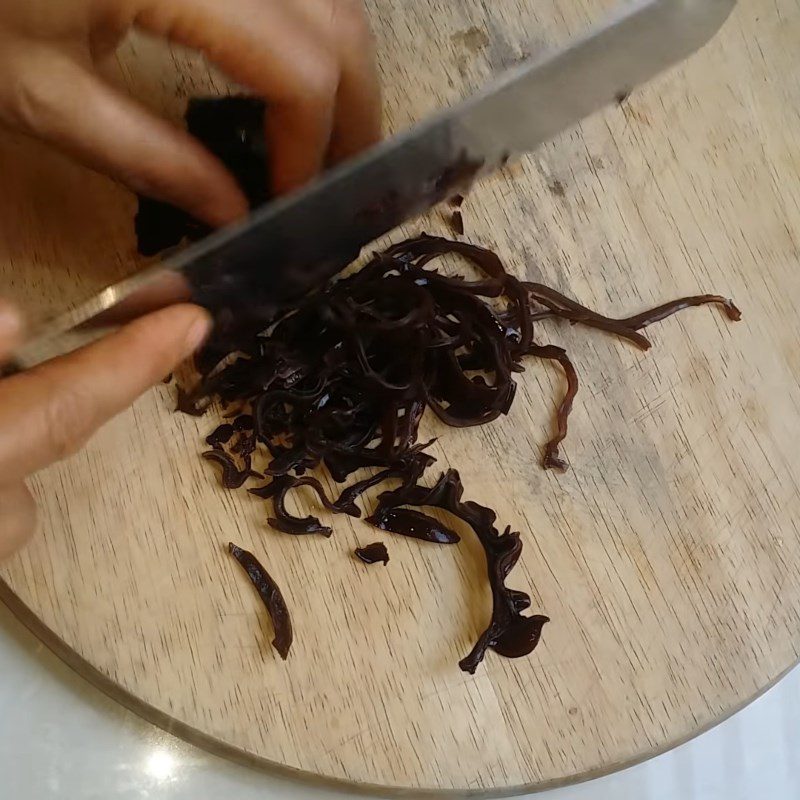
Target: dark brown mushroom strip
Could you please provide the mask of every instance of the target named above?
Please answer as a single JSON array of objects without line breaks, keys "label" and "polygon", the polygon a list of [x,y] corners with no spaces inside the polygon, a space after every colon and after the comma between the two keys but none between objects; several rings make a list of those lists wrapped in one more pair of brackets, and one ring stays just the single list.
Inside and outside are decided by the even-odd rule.
[{"label": "dark brown mushroom strip", "polygon": [[309,486],[314,489],[320,500],[327,509],[336,513],[343,513],[328,498],[322,486],[318,480],[309,476],[297,478],[287,474],[273,478],[270,484],[248,490],[252,494],[259,497],[272,499],[275,516],[268,519],[269,524],[277,530],[294,535],[319,534],[328,537],[333,533],[331,527],[323,526],[318,518],[311,516],[300,518],[292,515],[285,509],[285,499],[289,491],[300,486]]},{"label": "dark brown mushroom strip", "polygon": [[255,452],[257,444],[257,437],[253,431],[246,433],[241,433],[236,441],[230,448],[231,452],[242,458],[246,458],[250,456]]},{"label": "dark brown mushroom strip", "polygon": [[283,660],[286,660],[293,640],[293,632],[290,614],[287,606],[279,587],[269,573],[252,553],[241,548],[231,542],[228,547],[230,553],[244,569],[260,596],[271,618],[275,635],[271,643]]},{"label": "dark brown mushroom strip", "polygon": [[202,416],[206,413],[209,403],[207,400],[202,400],[198,398],[192,393],[187,392],[178,385],[177,392],[177,398],[175,411],[184,413],[188,415],[197,417]]},{"label": "dark brown mushroom strip", "polygon": [[462,670],[473,673],[489,647],[510,658],[529,654],[538,643],[543,625],[550,620],[542,615],[524,616],[520,613],[531,605],[527,594],[505,587],[505,580],[520,556],[522,547],[519,533],[507,529],[500,535],[494,525],[496,516],[493,510],[471,501],[462,502],[463,487],[458,472],[451,469],[442,474],[434,486],[429,488],[417,485],[405,485],[393,491],[385,492],[379,497],[375,517],[382,518],[402,505],[437,507],[448,511],[465,522],[473,529],[485,552],[489,582],[492,592],[492,610],[490,622],[471,651],[459,664]]},{"label": "dark brown mushroom strip", "polygon": [[[529,617],[517,616],[513,618],[506,629],[496,638],[491,646],[494,651],[503,656],[510,658],[518,658],[529,654],[538,644],[543,626],[549,621],[549,617],[537,614]],[[467,666],[471,666],[472,662],[468,658],[464,660]]]},{"label": "dark brown mushroom strip", "polygon": [[393,477],[399,477],[404,473],[400,470],[392,469],[385,469],[369,477],[356,482],[343,490],[334,505],[338,510],[351,516],[358,518],[361,516],[361,511],[355,504],[355,500],[365,491]]},{"label": "dark brown mushroom strip", "polygon": [[[259,99],[248,96],[226,96],[224,97],[190,98],[185,116],[186,126],[190,134],[201,141],[215,156],[223,161],[234,176],[253,207],[260,205],[267,199],[268,173],[264,135],[265,103]],[[186,239],[195,240],[209,234],[208,226],[191,217],[183,211],[163,202],[139,196],[139,207],[135,222],[138,250],[144,255],[153,255]]]},{"label": "dark brown mushroom strip", "polygon": [[234,433],[234,427],[232,424],[224,423],[216,428],[212,433],[207,436],[205,440],[208,445],[215,449],[222,449],[222,445],[226,444],[232,437]]},{"label": "dark brown mushroom strip", "polygon": [[719,295],[708,294],[685,297],[666,303],[637,315],[618,319],[607,317],[591,310],[551,288],[538,283],[523,282],[523,286],[527,289],[534,300],[543,304],[549,310],[539,316],[540,320],[549,316],[557,316],[573,322],[600,329],[629,340],[646,350],[651,346],[649,340],[637,332],[686,308],[711,304],[719,305],[731,321],[740,321],[741,313],[732,300]]},{"label": "dark brown mushroom strip", "polygon": [[[409,455],[395,466],[381,471],[352,484],[343,490],[339,497],[333,504],[337,512],[356,517],[361,517],[361,511],[355,504],[355,500],[365,491],[384,482],[393,478],[401,478],[405,484],[414,484],[435,460],[432,456],[424,452],[424,448],[432,445],[433,439],[421,446],[417,445],[410,447],[410,436],[406,430],[409,439],[403,438],[403,450]],[[414,410],[409,411],[408,424],[413,427],[415,423],[413,419]],[[414,439],[416,434],[416,428],[414,428]]]},{"label": "dark brown mushroom strip", "polygon": [[654,323],[661,321],[674,314],[686,308],[710,304],[720,305],[728,319],[732,321],[739,321],[741,317],[741,312],[732,300],[719,295],[705,294],[696,296],[685,297],[659,306],[637,315],[620,320],[620,322],[632,328],[640,330]]},{"label": "dark brown mushroom strip", "polygon": [[570,298],[551,288],[538,283],[528,282],[522,282],[522,286],[529,292],[532,299],[546,307],[547,313],[539,317],[541,319],[550,316],[562,318],[571,322],[602,330],[630,341],[645,351],[650,348],[651,344],[645,337],[637,332],[636,327],[628,324],[626,320],[618,320],[607,317],[583,306]]},{"label": "dark brown mushroom strip", "polygon": [[360,560],[367,564],[373,564],[382,562],[384,566],[388,564],[389,560],[389,555],[386,546],[381,542],[374,542],[362,547],[355,548],[354,553]]},{"label": "dark brown mushroom strip", "polygon": [[252,415],[248,414],[243,414],[235,417],[233,424],[234,431],[239,432],[250,431],[254,429],[254,419]]},{"label": "dark brown mushroom strip", "polygon": [[567,379],[567,390],[558,407],[556,417],[557,432],[545,445],[543,464],[544,469],[553,469],[566,470],[569,466],[559,455],[559,446],[566,437],[568,430],[568,419],[579,386],[577,374],[565,351],[561,348],[551,345],[541,346],[533,345],[530,352],[542,358],[558,361],[561,365]]},{"label": "dark brown mushroom strip", "polygon": [[450,216],[450,227],[456,235],[464,235],[465,230],[462,211],[458,210],[454,210]]},{"label": "dark brown mushroom strip", "polygon": [[203,458],[218,464],[222,467],[221,482],[223,487],[227,489],[236,489],[241,487],[249,477],[263,478],[261,474],[252,470],[249,458],[244,459],[244,467],[241,469],[238,468],[232,456],[220,450],[212,450],[202,453]]},{"label": "dark brown mushroom strip", "polygon": [[397,508],[385,508],[377,511],[365,520],[379,529],[429,542],[441,544],[454,544],[460,541],[458,534],[432,517],[413,509]]}]

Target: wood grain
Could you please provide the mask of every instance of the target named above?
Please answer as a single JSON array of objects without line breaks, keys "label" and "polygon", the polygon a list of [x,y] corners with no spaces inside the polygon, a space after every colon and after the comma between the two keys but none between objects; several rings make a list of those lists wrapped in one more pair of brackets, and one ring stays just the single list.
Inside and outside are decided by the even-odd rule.
[{"label": "wood grain", "polygon": [[[522,377],[510,416],[478,430],[427,429],[438,436],[439,465],[459,468],[469,497],[497,508],[500,521],[522,531],[526,549],[510,583],[532,592],[533,608],[553,618],[532,657],[511,661],[490,655],[474,677],[456,667],[487,619],[489,601],[480,549],[468,536],[454,549],[389,538],[389,566],[367,568],[350,557],[353,547],[378,537],[362,523],[336,517],[332,539],[294,539],[267,529],[263,504],[241,492],[225,493],[197,454],[213,422],[174,415],[171,387],[158,386],[102,431],[84,452],[33,480],[43,523],[38,539],[0,571],[16,598],[104,681],[135,697],[157,717],[257,760],[356,783],[431,789],[504,789],[562,781],[628,763],[690,736],[749,699],[797,659],[800,652],[800,424],[800,349],[798,243],[800,239],[800,7],[791,0],[752,0],[738,8],[719,36],[690,62],[480,185],[463,208],[468,239],[495,247],[515,272],[553,285],[604,311],[633,312],[678,295],[714,290],[738,299],[745,319],[734,326],[713,310],[697,309],[652,328],[653,350],[644,354],[596,333],[555,325],[542,328],[538,337],[567,347],[583,380],[565,450],[573,468],[563,476],[540,471],[539,460],[563,378],[552,368],[533,363]],[[52,310],[133,269],[132,200],[122,190],[26,142],[6,137],[0,149],[5,186],[0,201],[2,291],[38,314]],[[461,95],[513,61],[579,31],[609,3],[582,2],[387,0],[371,8],[381,53],[389,129],[397,129]],[[196,59],[137,38],[120,58],[116,78],[161,110],[176,116],[187,95],[225,86]],[[279,581],[294,615],[296,641],[287,663],[274,656],[258,599],[223,549],[230,539],[258,554]],[[448,231],[437,211],[393,234]],[[299,503],[317,512],[310,495]]]}]

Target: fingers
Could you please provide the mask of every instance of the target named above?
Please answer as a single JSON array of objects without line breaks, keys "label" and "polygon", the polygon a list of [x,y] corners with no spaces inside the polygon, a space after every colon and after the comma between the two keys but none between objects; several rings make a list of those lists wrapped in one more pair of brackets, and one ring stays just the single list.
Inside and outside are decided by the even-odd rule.
[{"label": "fingers", "polygon": [[336,152],[348,154],[375,140],[379,132],[379,99],[372,55],[372,43],[360,6],[348,0],[348,8],[360,9],[340,18],[348,23],[331,22],[341,0],[310,0],[317,4],[309,14],[308,0],[289,3],[279,0],[169,0],[142,0],[142,9],[135,22],[150,31],[204,52],[233,78],[265,98],[269,107],[266,128],[274,192],[286,192],[306,182],[324,166],[333,136]]},{"label": "fingers", "polygon": [[0,472],[4,485],[19,480],[52,462],[72,454],[84,444],[94,431],[133,402],[143,391],[158,381],[198,347],[208,333],[210,322],[205,312],[197,306],[180,305],[161,310],[136,321],[94,344],[25,373],[0,381]]},{"label": "fingers", "polygon": [[34,500],[24,483],[20,481],[8,486],[0,486],[0,563],[24,544],[27,539],[33,534],[36,524],[36,512]]},{"label": "fingers", "polygon": [[134,190],[178,205],[213,226],[225,224],[245,215],[248,211],[247,202],[235,181],[222,164],[192,137],[150,113],[130,98],[118,92],[93,73],[89,63],[84,64],[75,54],[32,44],[13,59],[15,73],[0,90],[0,94],[14,92],[0,104],[20,128],[49,142],[95,169],[110,175]]},{"label": "fingers", "polygon": [[0,116],[140,192],[175,204],[215,227],[247,214],[247,202],[235,181],[219,161],[188,134],[166,123],[102,81],[92,70],[92,53],[107,50],[129,23],[200,50],[235,79],[265,98],[269,106],[266,131],[273,191],[280,194],[303,185],[328,162],[343,159],[377,141],[380,135],[380,95],[371,36],[361,0],[132,0],[120,1],[106,40],[90,27],[85,42],[78,39],[11,39],[0,48],[0,66],[7,75],[0,87]]},{"label": "fingers", "polygon": [[380,140],[381,132],[381,94],[376,62],[374,41],[362,0],[294,0],[293,6],[329,45],[339,63],[339,83],[337,89],[332,133],[327,156],[327,163],[335,163],[353,155]]},{"label": "fingers", "polygon": [[336,29],[341,61],[341,76],[338,89],[332,138],[329,153],[329,160],[334,163],[350,157],[380,141],[382,121],[380,82],[378,76],[373,39],[361,0],[338,0],[333,20]]}]

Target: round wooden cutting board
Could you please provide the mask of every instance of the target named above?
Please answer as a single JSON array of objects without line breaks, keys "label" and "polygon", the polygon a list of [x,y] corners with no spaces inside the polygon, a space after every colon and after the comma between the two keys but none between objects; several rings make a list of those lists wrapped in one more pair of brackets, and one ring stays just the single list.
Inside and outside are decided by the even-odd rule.
[{"label": "round wooden cutting board", "polygon": [[[627,314],[678,296],[709,291],[735,297],[745,315],[736,325],[711,308],[693,309],[652,328],[653,349],[646,354],[599,333],[555,324],[538,329],[538,339],[566,346],[582,379],[565,451],[572,467],[564,475],[542,472],[539,461],[564,380],[556,369],[531,361],[509,416],[480,429],[453,430],[429,423],[440,466],[460,469],[468,497],[497,509],[499,521],[523,532],[524,552],[508,583],[532,593],[532,611],[551,616],[537,651],[524,659],[506,660],[491,652],[473,677],[456,667],[489,618],[489,599],[482,552],[469,534],[458,547],[439,547],[376,532],[357,520],[330,517],[306,494],[297,503],[334,525],[332,538],[284,536],[268,528],[263,500],[219,488],[215,470],[197,457],[215,420],[174,414],[174,386],[158,386],[108,426],[78,455],[40,474],[32,482],[41,510],[41,531],[28,548],[1,568],[5,600],[58,651],[107,690],[158,723],[218,750],[328,778],[413,789],[508,790],[586,777],[651,755],[705,728],[748,701],[795,661],[800,651],[800,255],[800,7],[790,0],[751,0],[737,9],[717,39],[683,66],[477,187],[462,208],[468,240],[494,247],[513,271],[548,283],[605,312]],[[0,146],[3,186],[0,202],[0,290],[36,314],[54,310],[138,267],[131,226],[135,203],[126,192],[27,141],[6,136]],[[601,12],[600,5],[574,0],[381,1],[370,8],[379,43],[389,129],[402,128],[525,56],[582,29]],[[114,67],[115,78],[160,111],[178,118],[188,95],[226,89],[199,59],[135,38]],[[256,594],[224,548],[229,539],[255,552],[281,585],[294,618],[295,644],[286,663],[270,648],[271,629]],[[392,556],[388,566],[367,567],[352,558],[354,545],[384,539]],[[393,235],[448,231],[441,211]]]}]

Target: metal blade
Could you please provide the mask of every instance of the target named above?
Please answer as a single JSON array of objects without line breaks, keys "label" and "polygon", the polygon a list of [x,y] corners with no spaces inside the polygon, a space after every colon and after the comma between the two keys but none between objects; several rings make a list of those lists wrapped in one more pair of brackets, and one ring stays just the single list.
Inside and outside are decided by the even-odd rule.
[{"label": "metal blade", "polygon": [[329,172],[307,189],[258,209],[247,221],[216,233],[165,262],[110,288],[50,323],[15,355],[17,363],[25,368],[79,344],[74,335],[69,343],[65,334],[90,323],[114,322],[179,299],[192,299],[217,313],[224,309],[263,315],[321,285],[357,255],[364,245],[468,185],[475,178],[496,168],[512,155],[528,151],[695,51],[717,31],[735,4],[735,0],[641,0],[624,6],[593,30],[563,47],[523,63],[477,94]]}]

